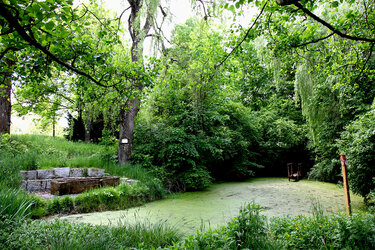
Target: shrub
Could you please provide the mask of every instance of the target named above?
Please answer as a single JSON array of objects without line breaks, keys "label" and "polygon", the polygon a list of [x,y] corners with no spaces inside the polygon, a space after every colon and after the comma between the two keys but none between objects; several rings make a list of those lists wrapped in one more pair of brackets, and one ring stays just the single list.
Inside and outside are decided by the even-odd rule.
[{"label": "shrub", "polygon": [[308,174],[309,178],[318,179],[316,180],[325,181],[333,181],[338,179],[338,174],[340,171],[340,161],[337,159],[323,159],[315,164],[311,170]]},{"label": "shrub", "polygon": [[198,166],[186,172],[181,174],[181,179],[183,179],[185,183],[186,187],[186,190],[202,190],[208,187],[212,184],[212,178],[209,173],[207,169],[202,166]]},{"label": "shrub", "polygon": [[76,210],[81,213],[85,213],[95,211],[100,211],[100,201],[98,196],[98,192],[94,191],[85,192],[81,194],[80,194],[74,198],[74,202]]},{"label": "shrub", "polygon": [[285,217],[274,218],[270,224],[270,235],[285,248],[292,249],[290,248],[297,249],[301,248],[306,249],[338,249],[374,249],[375,245],[375,216],[370,214],[362,213],[356,213],[349,217],[345,215],[335,215],[329,216],[320,214],[312,217],[306,216],[298,216],[293,218]]},{"label": "shrub", "polygon": [[60,200],[59,198],[55,198],[53,199],[48,201],[47,204],[47,210],[49,214],[53,214],[58,213],[61,211],[61,207]]},{"label": "shrub", "polygon": [[61,212],[66,213],[70,213],[74,208],[74,203],[72,198],[68,196],[65,196],[65,197],[61,199],[59,203],[60,203],[60,208]]},{"label": "shrub", "polygon": [[348,178],[351,189],[355,192],[367,198],[371,190],[375,189],[375,185],[373,178],[375,175],[375,153],[375,102],[370,111],[356,120],[346,127],[345,131],[341,134],[341,138],[339,144],[340,153],[345,153],[347,157],[349,165],[348,168]]},{"label": "shrub", "polygon": [[184,249],[277,249],[278,245],[269,238],[267,232],[267,220],[265,216],[260,215],[260,206],[252,203],[241,208],[238,216],[234,218],[225,226],[215,230],[208,230],[207,232],[203,233],[199,231],[194,235],[189,237],[182,242],[176,245],[176,247]]}]

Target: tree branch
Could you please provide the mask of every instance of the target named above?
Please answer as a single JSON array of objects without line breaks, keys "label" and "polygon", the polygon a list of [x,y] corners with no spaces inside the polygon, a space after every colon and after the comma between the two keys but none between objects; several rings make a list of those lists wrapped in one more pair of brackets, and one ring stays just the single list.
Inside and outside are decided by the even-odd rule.
[{"label": "tree branch", "polygon": [[215,65],[215,69],[219,67],[232,55],[234,51],[238,49],[245,40],[256,23],[262,14],[265,8],[268,3],[268,0],[267,0],[265,4],[263,6],[260,12],[256,18],[251,26],[250,26],[245,35],[237,45],[231,51],[231,52],[227,54],[225,58],[219,63]]},{"label": "tree branch", "polygon": [[90,75],[66,63],[60,59],[55,55],[49,51],[46,47],[43,46],[38,42],[36,40],[33,36],[31,29],[29,30],[30,34],[28,34],[24,28],[20,25],[16,17],[15,17],[5,8],[3,4],[0,4],[0,15],[4,17],[7,21],[10,26],[14,28],[21,37],[28,43],[32,46],[38,49],[54,61],[60,65],[78,74],[79,75],[86,77],[93,82],[98,85],[102,87],[110,87],[112,86],[105,85],[95,79]]},{"label": "tree branch", "polygon": [[366,66],[372,55],[373,51],[373,50],[375,43],[372,43],[370,49],[369,54],[360,72],[357,76],[355,80],[355,82],[357,81],[364,71]]},{"label": "tree branch", "polygon": [[333,32],[328,35],[324,37],[314,40],[301,44],[295,45],[291,47],[295,47],[294,48],[305,46],[311,44],[316,43],[320,41],[324,40],[334,35],[335,33]]},{"label": "tree branch", "polygon": [[334,33],[338,35],[343,38],[356,41],[362,41],[366,42],[375,43],[375,39],[364,37],[353,36],[351,35],[345,34],[335,28],[330,24],[325,21],[307,9],[301,4],[297,1],[291,1],[293,5],[294,5],[306,14],[319,23],[326,27]]},{"label": "tree branch", "polygon": [[15,47],[9,47],[5,49],[0,55],[0,62],[2,59],[6,54],[7,53],[10,51],[18,51],[19,49]]}]

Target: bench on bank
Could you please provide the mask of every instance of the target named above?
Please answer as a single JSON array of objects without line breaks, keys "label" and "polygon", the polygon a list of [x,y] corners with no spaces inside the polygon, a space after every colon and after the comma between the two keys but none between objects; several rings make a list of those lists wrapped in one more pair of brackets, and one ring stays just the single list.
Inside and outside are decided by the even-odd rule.
[{"label": "bench on bank", "polygon": [[295,181],[299,181],[300,178],[301,180],[302,174],[302,163],[299,163],[297,164],[297,168],[294,167],[294,163],[287,163],[288,177],[288,181],[290,181],[290,179],[294,179]]}]

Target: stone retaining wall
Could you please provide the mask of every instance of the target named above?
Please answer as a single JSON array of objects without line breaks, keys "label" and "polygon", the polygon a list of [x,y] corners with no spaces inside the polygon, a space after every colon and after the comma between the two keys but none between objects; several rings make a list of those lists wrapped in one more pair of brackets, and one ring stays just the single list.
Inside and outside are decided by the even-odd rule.
[{"label": "stone retaining wall", "polygon": [[89,168],[88,169],[80,168],[74,168],[70,169],[68,166],[64,168],[44,169],[40,170],[20,171],[20,173],[24,180],[22,182],[22,187],[27,190],[31,192],[41,192],[50,191],[51,187],[51,181],[55,179],[74,177],[100,177],[105,176],[104,169]]}]

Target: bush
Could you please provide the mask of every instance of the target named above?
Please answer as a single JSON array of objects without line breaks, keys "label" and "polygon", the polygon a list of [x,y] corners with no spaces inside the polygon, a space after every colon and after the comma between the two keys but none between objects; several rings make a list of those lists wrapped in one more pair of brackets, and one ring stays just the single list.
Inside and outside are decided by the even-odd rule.
[{"label": "bush", "polygon": [[178,248],[185,249],[278,249],[277,244],[268,238],[267,229],[267,220],[265,216],[260,215],[260,206],[252,203],[241,208],[238,216],[234,218],[225,226],[216,230],[208,230],[208,232],[203,233],[198,231],[196,235],[190,236],[184,241],[178,244],[177,243]]},{"label": "bush", "polygon": [[350,124],[341,135],[341,139],[339,141],[339,145],[340,153],[346,154],[348,161],[348,176],[349,184],[352,190],[357,193],[368,199],[370,191],[375,189],[375,185],[373,178],[375,175],[375,131],[375,103],[374,103],[371,110]]},{"label": "bush", "polygon": [[329,182],[333,181],[338,179],[338,173],[340,172],[341,168],[340,169],[341,164],[339,160],[337,159],[323,159],[315,164],[311,170],[308,174],[309,178],[317,179],[317,180]]},{"label": "bush", "polygon": [[323,249],[374,249],[375,245],[375,216],[370,214],[360,213],[356,213],[349,217],[345,215],[336,215],[330,216],[322,215],[310,217],[308,216],[298,216],[293,218],[285,217],[274,218],[271,222],[270,227],[270,235],[285,248],[290,249]]},{"label": "bush", "polygon": [[141,205],[148,201],[156,199],[150,195],[150,190],[145,184],[141,183],[137,183],[131,185],[127,183],[123,183],[118,186],[114,187],[106,187],[98,189],[93,189],[83,193],[73,198],[74,209],[79,212],[88,212],[109,210],[124,209],[135,206]]},{"label": "bush", "polygon": [[209,172],[204,167],[200,166],[201,167],[196,167],[182,174],[181,175],[181,179],[183,179],[186,186],[186,190],[202,190],[208,187],[212,184],[212,177],[211,177]]}]

